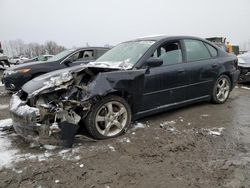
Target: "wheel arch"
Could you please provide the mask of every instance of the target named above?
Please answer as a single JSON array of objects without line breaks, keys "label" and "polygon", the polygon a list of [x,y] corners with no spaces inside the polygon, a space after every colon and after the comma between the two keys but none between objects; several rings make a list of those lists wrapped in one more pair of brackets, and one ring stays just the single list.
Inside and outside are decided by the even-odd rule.
[{"label": "wheel arch", "polygon": [[132,111],[133,111],[133,105],[134,101],[133,103],[133,98],[132,94],[131,94],[126,91],[121,91],[115,90],[117,91],[113,91],[109,93],[106,95],[105,94],[105,98],[107,96],[113,95],[121,97],[126,100],[126,101],[129,105]]}]

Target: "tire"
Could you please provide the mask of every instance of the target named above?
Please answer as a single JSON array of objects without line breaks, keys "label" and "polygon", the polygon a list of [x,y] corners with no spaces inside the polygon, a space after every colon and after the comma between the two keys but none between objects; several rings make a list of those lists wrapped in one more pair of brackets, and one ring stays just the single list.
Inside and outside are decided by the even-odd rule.
[{"label": "tire", "polygon": [[85,126],[92,137],[96,139],[106,139],[116,137],[125,133],[128,128],[129,128],[131,121],[131,111],[130,107],[126,101],[122,98],[118,96],[112,95],[110,95],[95,104],[84,121]]},{"label": "tire", "polygon": [[226,102],[230,94],[231,88],[231,82],[230,78],[226,75],[221,75],[216,81],[213,88],[212,98],[211,101],[216,104],[221,104]]}]

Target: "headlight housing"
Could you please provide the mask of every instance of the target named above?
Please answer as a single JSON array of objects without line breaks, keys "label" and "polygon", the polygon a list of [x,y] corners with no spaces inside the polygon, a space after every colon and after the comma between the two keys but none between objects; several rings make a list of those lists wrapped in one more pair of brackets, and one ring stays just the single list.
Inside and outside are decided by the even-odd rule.
[{"label": "headlight housing", "polygon": [[3,72],[3,76],[5,77],[13,74],[16,74],[18,72],[15,70],[7,70]]},{"label": "headlight housing", "polygon": [[50,86],[54,87],[52,86],[58,86],[66,82],[70,81],[73,77],[71,73],[67,72],[63,73],[60,74],[60,75],[53,77],[51,77],[48,81],[44,82],[44,85]]}]

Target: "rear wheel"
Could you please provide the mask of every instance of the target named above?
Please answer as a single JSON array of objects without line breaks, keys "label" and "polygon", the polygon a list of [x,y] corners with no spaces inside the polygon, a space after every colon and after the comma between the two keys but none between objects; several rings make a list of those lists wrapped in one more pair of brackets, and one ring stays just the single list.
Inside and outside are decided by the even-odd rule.
[{"label": "rear wheel", "polygon": [[221,75],[217,80],[215,83],[213,90],[212,98],[212,102],[219,104],[225,103],[228,98],[230,94],[231,84],[230,78],[226,75]]},{"label": "rear wheel", "polygon": [[131,122],[131,111],[130,107],[126,101],[122,98],[117,96],[111,95],[113,96],[108,96],[93,106],[92,110],[89,113],[85,120],[85,125],[87,129],[91,135],[92,136],[97,139],[103,139],[115,137],[120,135],[124,133],[128,128]]}]

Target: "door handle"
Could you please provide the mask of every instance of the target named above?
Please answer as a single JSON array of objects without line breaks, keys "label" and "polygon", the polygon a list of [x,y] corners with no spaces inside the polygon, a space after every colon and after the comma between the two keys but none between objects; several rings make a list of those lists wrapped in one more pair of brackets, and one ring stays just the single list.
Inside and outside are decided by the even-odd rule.
[{"label": "door handle", "polygon": [[180,74],[185,72],[185,70],[184,69],[180,69],[179,71],[178,69],[178,73],[180,73]]},{"label": "door handle", "polygon": [[214,68],[218,67],[218,64],[212,64],[212,68]]}]

